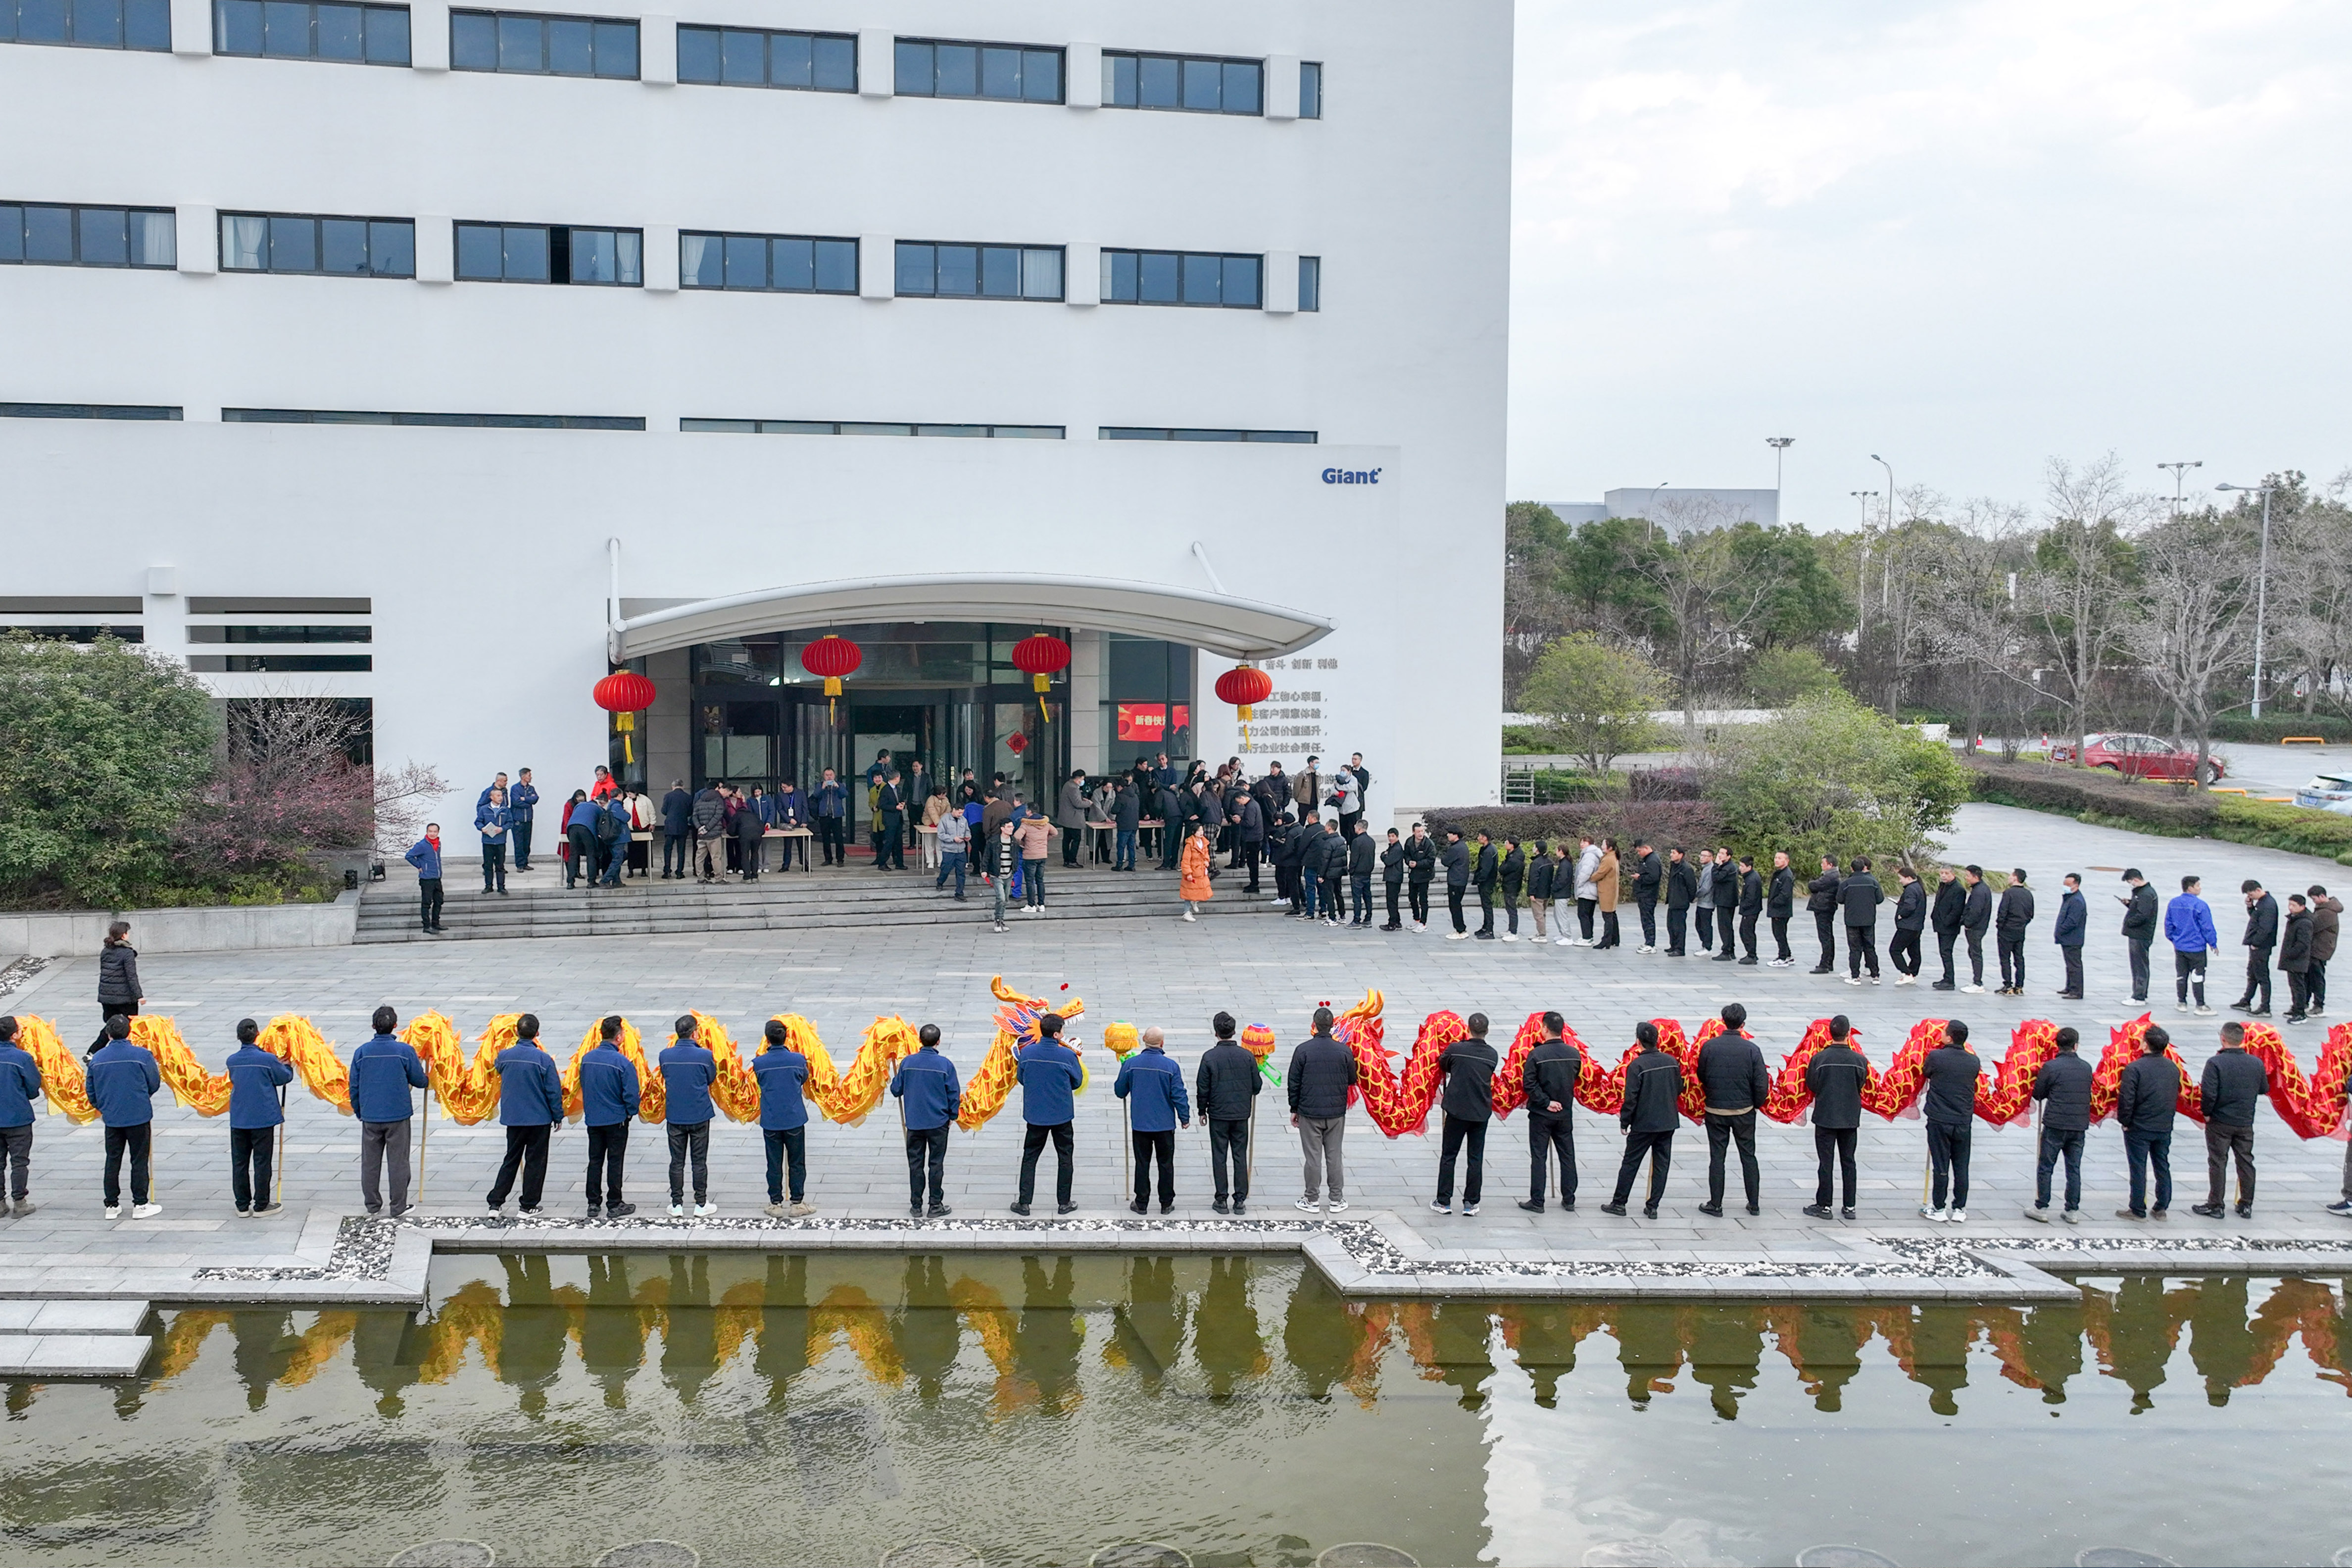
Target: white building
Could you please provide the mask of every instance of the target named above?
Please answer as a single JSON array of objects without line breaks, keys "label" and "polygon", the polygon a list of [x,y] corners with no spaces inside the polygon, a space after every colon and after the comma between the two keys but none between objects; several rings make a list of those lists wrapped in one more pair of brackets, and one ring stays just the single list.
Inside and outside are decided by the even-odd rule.
[{"label": "white building", "polygon": [[[1497,737],[1512,17],[1505,0],[1430,8],[1396,0],[1198,0],[1175,11],[1057,1],[678,1],[671,16],[616,0],[566,12],[244,0],[0,0],[0,457],[7,479],[0,625],[125,628],[194,666],[223,699],[326,694],[369,701],[377,759],[434,763],[458,786],[443,820],[463,820],[491,772],[530,764],[551,796],[623,749],[589,689],[623,664],[659,689],[630,749],[657,795],[671,778],[806,779],[888,745],[931,766],[1042,775],[1166,748],[1220,760],[1243,745],[1213,679],[1247,657],[1274,679],[1250,737],[1257,760],[1365,752],[1381,811],[1489,798]],[[796,655],[827,632],[858,642],[865,660],[833,709]],[[1042,710],[1009,646],[1043,628],[1074,647]]]},{"label": "white building", "polygon": [[1654,488],[1633,487],[1609,489],[1601,501],[1546,503],[1570,528],[1614,517],[1649,521],[1675,534],[1692,530],[1703,531],[1750,521],[1768,527],[1778,525],[1780,493],[1772,489],[1680,488],[1663,486]]}]

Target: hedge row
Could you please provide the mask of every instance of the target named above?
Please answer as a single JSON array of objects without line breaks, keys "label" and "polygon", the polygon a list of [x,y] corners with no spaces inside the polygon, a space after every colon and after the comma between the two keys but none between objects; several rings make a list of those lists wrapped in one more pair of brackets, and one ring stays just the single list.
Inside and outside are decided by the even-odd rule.
[{"label": "hedge row", "polygon": [[2352,720],[2325,715],[2267,715],[2258,720],[2243,714],[2218,718],[2213,724],[2214,740],[2252,743],[2275,743],[2290,737],[2318,736],[2334,742],[2352,742]]},{"label": "hedge row", "polygon": [[1720,812],[1707,802],[1613,799],[1532,805],[1493,805],[1438,808],[1425,815],[1432,834],[1441,838],[1449,830],[1460,830],[1466,841],[1484,830],[1498,841],[1507,837],[1522,842],[1575,840],[1580,834],[1612,840],[1629,848],[1636,841],[1646,841],[1663,850],[1678,845],[1688,848],[1717,841],[1721,827]]}]

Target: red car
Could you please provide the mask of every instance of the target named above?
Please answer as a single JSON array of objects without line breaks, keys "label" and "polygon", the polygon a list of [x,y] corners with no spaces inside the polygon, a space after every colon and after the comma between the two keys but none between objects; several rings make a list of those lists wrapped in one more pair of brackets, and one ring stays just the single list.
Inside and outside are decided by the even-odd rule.
[{"label": "red car", "polygon": [[[2183,744],[2143,733],[2110,732],[2085,735],[2082,761],[2084,765],[2142,778],[2183,782],[2193,780],[2197,765],[2197,752],[2194,744]],[[2053,744],[2049,754],[2053,762],[2071,763],[2077,760],[2073,745],[2062,742]],[[2222,762],[2217,754],[2207,759],[2207,784],[2218,783],[2225,773]]]}]

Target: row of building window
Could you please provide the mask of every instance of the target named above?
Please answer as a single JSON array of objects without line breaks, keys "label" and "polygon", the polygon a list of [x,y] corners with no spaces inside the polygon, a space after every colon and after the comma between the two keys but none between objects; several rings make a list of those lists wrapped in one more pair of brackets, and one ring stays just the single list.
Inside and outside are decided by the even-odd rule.
[{"label": "row of building window", "polygon": [[415,227],[413,220],[299,216],[223,214],[220,217],[220,265],[225,270],[407,278],[415,276]]},{"label": "row of building window", "polygon": [[680,418],[681,432],[747,434],[1023,439],[1065,439],[1065,426],[1033,425],[967,425],[694,418]]},{"label": "row of building window", "polygon": [[[224,56],[323,60],[404,67],[413,64],[408,6],[320,0],[214,0],[214,51]],[[637,20],[454,9],[450,14],[450,64],[458,70],[634,79],[641,74]],[[854,93],[859,82],[855,35],[681,25],[677,29],[677,77],[684,83]],[[894,43],[894,92],[899,96],[978,99],[1053,104],[1066,102],[1066,50],[1055,47],[898,37]],[[1251,59],[1106,50],[1101,58],[1101,102],[1107,107],[1258,116],[1264,113],[1264,62]],[[163,51],[171,48],[169,0],[0,0],[0,41]],[[1322,66],[1306,61],[1299,68],[1299,118],[1322,117]]]},{"label": "row of building window", "polygon": [[171,209],[0,203],[0,262],[92,267],[173,268],[176,266],[176,218]]}]

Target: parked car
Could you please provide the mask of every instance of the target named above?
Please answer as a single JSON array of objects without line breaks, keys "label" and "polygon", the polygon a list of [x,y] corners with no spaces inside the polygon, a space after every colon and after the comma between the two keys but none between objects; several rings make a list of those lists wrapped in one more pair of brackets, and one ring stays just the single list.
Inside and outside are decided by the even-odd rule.
[{"label": "parked car", "polygon": [[[2142,778],[2183,782],[2194,779],[2197,763],[2196,748],[2151,735],[2124,732],[2108,732],[2085,735],[2081,760],[2084,765]],[[2063,742],[2053,744],[2049,753],[2053,762],[2070,763],[2076,761],[2074,747]],[[2207,784],[2219,783],[2225,772],[2221,757],[2211,756],[2207,759]]]},{"label": "parked car", "polygon": [[2315,777],[2298,792],[2295,804],[2301,806],[2352,816],[2352,776],[2341,774],[2322,774]]}]

